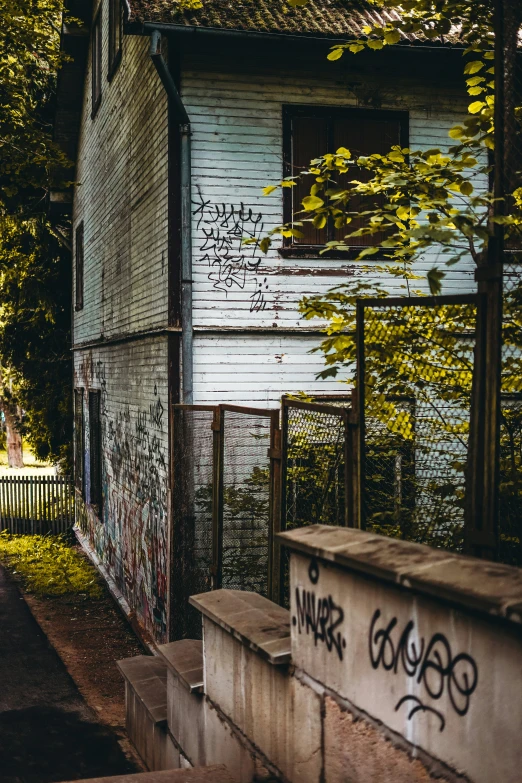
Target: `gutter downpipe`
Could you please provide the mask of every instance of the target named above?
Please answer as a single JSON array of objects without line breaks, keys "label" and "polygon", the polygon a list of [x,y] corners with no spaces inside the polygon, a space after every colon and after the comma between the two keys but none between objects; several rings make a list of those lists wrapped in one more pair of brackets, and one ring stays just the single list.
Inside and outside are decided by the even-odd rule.
[{"label": "gutter downpipe", "polygon": [[193,404],[193,327],[192,304],[192,230],[191,207],[191,129],[190,120],[180,95],[161,51],[162,34],[157,28],[151,31],[151,41],[149,53],[164,87],[179,124],[180,141],[181,239],[181,316],[182,402],[186,404]]}]

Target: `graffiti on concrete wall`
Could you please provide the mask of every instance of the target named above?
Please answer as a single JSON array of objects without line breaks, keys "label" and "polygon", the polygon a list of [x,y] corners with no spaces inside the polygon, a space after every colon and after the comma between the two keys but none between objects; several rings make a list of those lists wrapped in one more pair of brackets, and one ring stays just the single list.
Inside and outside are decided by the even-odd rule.
[{"label": "graffiti on concrete wall", "polygon": [[[369,652],[372,668],[377,669],[381,667],[395,675],[400,670],[423,686],[430,699],[437,700],[447,694],[452,707],[458,715],[463,716],[468,712],[471,696],[477,687],[478,679],[478,670],[475,660],[465,652],[454,655],[448,638],[442,633],[435,633],[428,639],[418,637],[413,620],[408,621],[401,631],[397,617],[393,617],[380,628],[381,610],[376,608],[371,621],[369,631]],[[441,732],[445,727],[445,716],[432,706],[424,704],[416,695],[408,694],[399,699],[395,707],[397,712],[403,705],[407,705],[409,720],[418,712],[431,712],[439,718]]]},{"label": "graffiti on concrete wall", "polygon": [[89,513],[83,517],[88,529],[84,531],[137,617],[139,623],[159,641],[165,640],[167,627],[168,522],[167,518],[168,476],[166,403],[162,400],[157,384],[151,385],[148,404],[143,404],[144,393],[140,393],[141,405],[117,404],[109,399],[105,363],[91,361],[91,365],[82,369],[82,374],[87,370],[101,392],[103,430],[102,434],[103,460],[102,470],[104,499],[102,523]]},{"label": "graffiti on concrete wall", "polygon": [[[218,204],[204,198],[200,192],[194,206],[193,214],[196,220],[196,229],[202,238],[199,247],[202,262],[207,262],[209,268],[208,279],[213,285],[214,289],[227,295],[234,287],[242,291],[249,287],[254,289],[250,296],[250,312],[256,312],[264,310],[267,304],[265,295],[268,290],[267,278],[260,275],[261,260],[259,246],[263,233],[263,215],[243,205]],[[255,240],[248,245],[243,244],[244,239]]]},{"label": "graffiti on concrete wall", "polygon": [[[404,708],[407,719],[411,720],[417,713],[431,713],[438,718],[440,732],[446,728],[446,716],[438,707],[442,698],[458,716],[465,716],[468,712],[472,696],[478,685],[479,676],[477,663],[469,653],[455,651],[447,636],[442,632],[436,632],[425,637],[420,635],[414,619],[401,624],[395,615],[385,621],[381,609],[376,608],[369,623],[368,649],[371,666],[374,671],[381,669],[393,675],[401,675],[413,685],[420,686],[420,692],[424,700],[412,692],[413,688],[408,685],[406,694],[400,697],[394,707],[396,713]],[[317,559],[311,558],[307,573],[309,584],[295,587],[292,622],[298,633],[312,637],[315,647],[320,645],[343,661],[349,637],[349,630],[344,627],[345,615],[343,607],[337,604],[331,595],[320,589],[320,567]],[[398,687],[394,680],[393,693]]]}]

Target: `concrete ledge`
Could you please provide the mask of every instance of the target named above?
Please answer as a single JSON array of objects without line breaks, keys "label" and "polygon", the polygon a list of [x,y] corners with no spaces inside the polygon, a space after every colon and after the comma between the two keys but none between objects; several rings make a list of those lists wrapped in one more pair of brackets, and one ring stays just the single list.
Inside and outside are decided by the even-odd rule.
[{"label": "concrete ledge", "polygon": [[[109,777],[97,778],[85,780],[81,783],[235,783],[224,765],[214,765],[209,767],[186,769],[170,770]],[[73,781],[65,781],[62,783],[73,783]]]},{"label": "concrete ledge", "polygon": [[333,563],[352,572],[363,573],[383,581],[392,582],[419,593],[449,601],[456,606],[503,618],[513,623],[522,624],[522,569],[464,556],[418,544],[385,537],[350,528],[337,528],[321,525],[314,525],[297,530],[278,534],[277,539],[290,550]]},{"label": "concrete ledge", "polygon": [[192,693],[203,693],[203,644],[201,640],[184,639],[174,642],[158,646],[158,652],[167,666],[178,678],[183,685]]},{"label": "concrete ledge", "polygon": [[166,770],[180,768],[180,754],[168,731],[167,722],[167,666],[160,658],[151,656],[137,656],[121,661],[117,665],[125,680],[126,726],[129,737],[149,770]]},{"label": "concrete ledge", "polygon": [[161,658],[150,656],[137,656],[117,662],[118,667],[124,678],[132,687],[134,692],[144,705],[152,721],[156,724],[167,723],[167,690],[166,686],[167,674],[166,664]]},{"label": "concrete ledge", "polygon": [[189,599],[191,604],[204,615],[274,665],[288,664],[291,659],[290,630],[290,616],[288,611],[256,593],[223,589],[194,596]]}]

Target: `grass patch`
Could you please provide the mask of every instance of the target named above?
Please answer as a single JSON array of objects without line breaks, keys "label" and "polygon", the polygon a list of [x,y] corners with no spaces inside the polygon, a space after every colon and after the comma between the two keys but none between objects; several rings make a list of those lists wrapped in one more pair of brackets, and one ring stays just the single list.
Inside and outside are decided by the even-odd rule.
[{"label": "grass patch", "polygon": [[95,568],[62,536],[44,535],[14,535],[4,530],[0,535],[0,559],[12,572],[21,576],[28,590],[40,595],[85,594],[93,599],[101,597],[102,591]]}]

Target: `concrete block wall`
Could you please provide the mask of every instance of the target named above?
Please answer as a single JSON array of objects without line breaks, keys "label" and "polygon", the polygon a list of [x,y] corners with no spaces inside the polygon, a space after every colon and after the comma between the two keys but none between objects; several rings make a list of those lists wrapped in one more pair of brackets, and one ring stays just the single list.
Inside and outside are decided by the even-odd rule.
[{"label": "concrete block wall", "polygon": [[[276,780],[304,783],[426,783],[440,779],[453,783],[519,783],[520,753],[522,658],[522,571],[359,531],[318,525],[281,535],[291,552],[291,604],[289,612],[252,593],[224,590],[192,597],[191,602],[203,614],[203,646],[190,663],[186,653],[181,668],[170,656],[167,695],[169,730],[183,755],[194,765],[225,764],[236,782],[258,781],[260,768]],[[174,650],[186,641],[165,646]]]}]

